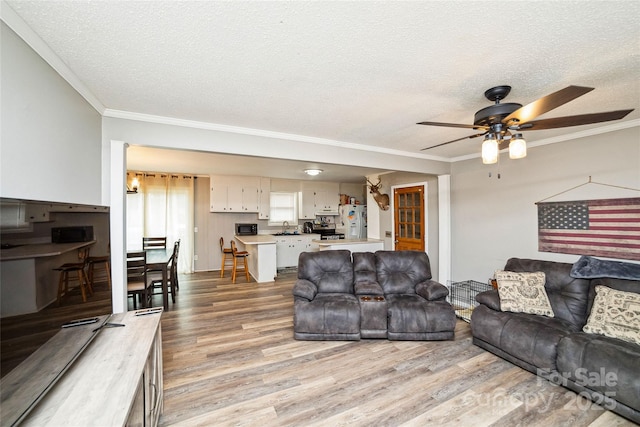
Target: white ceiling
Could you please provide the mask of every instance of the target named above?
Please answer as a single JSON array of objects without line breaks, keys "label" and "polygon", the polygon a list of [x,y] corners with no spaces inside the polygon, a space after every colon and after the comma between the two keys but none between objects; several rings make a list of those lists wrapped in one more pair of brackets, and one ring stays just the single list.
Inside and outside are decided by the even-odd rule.
[{"label": "white ceiling", "polygon": [[[479,139],[465,140],[425,152],[419,149],[477,132],[472,130],[415,125],[419,120],[472,124],[475,111],[491,104],[483,96],[484,90],[500,84],[514,87],[506,101],[524,104],[572,84],[597,88],[593,91],[547,114],[543,118],[631,108],[637,109],[622,121],[635,121],[640,117],[640,1],[414,1],[410,2],[326,1],[264,2],[254,1],[35,1],[7,0],[8,4],[66,65],[95,98],[102,112],[124,111],[305,136],[405,151],[415,156],[430,155],[454,159],[479,152]],[[530,142],[543,141],[603,125],[524,133]]]}]

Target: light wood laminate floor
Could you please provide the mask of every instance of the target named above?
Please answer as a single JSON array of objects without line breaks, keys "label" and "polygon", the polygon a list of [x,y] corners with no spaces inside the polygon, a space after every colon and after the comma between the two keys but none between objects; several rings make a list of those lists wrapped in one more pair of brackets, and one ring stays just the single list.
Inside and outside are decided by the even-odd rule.
[{"label": "light wood laminate floor", "polygon": [[[220,280],[218,271],[180,276],[180,288],[176,300],[162,316],[164,371],[164,413],[160,420],[160,426],[430,426],[612,426],[635,425],[568,390],[543,380],[473,345],[468,324],[458,320],[455,340],[439,342],[364,340],[357,342],[294,341],[292,332],[293,301],[291,292],[296,272],[281,274],[275,282],[264,284],[238,282],[231,285],[229,276]],[[17,340],[12,335],[11,322],[2,320],[3,372],[30,352],[5,352],[7,345],[30,347],[28,335]],[[75,309],[68,306],[49,311],[46,324],[56,326]],[[104,293],[82,305],[82,317],[109,307],[109,301],[98,302]],[[35,326],[42,322],[43,312],[19,320]],[[42,332],[33,334],[33,345],[44,338]],[[156,305],[162,305],[157,296]]]}]

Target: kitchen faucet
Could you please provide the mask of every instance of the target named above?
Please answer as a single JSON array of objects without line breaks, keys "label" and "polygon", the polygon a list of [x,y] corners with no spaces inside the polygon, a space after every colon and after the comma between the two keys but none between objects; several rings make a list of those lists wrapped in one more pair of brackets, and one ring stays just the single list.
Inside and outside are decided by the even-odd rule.
[{"label": "kitchen faucet", "polygon": [[283,220],[283,233],[286,233],[289,227],[289,222],[285,220],[284,222]]}]

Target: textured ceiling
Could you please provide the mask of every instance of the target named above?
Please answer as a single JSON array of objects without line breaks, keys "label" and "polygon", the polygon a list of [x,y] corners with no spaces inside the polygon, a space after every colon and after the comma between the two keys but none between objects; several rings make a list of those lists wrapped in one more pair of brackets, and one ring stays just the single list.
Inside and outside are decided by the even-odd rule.
[{"label": "textured ceiling", "polygon": [[[545,118],[629,108],[637,109],[623,120],[640,119],[640,2],[636,1],[509,1],[315,2],[129,1],[9,1],[10,6],[77,76],[106,109],[117,110],[293,134],[452,158],[479,152],[479,140],[467,140],[424,152],[419,149],[476,132],[462,129],[419,126],[414,123],[427,120],[471,124],[475,111],[491,104],[482,95],[490,87],[507,84],[514,87],[506,101],[524,104],[572,84],[595,87],[594,91],[541,117]],[[593,125],[552,131],[530,131],[524,135],[533,142],[597,126]]]}]

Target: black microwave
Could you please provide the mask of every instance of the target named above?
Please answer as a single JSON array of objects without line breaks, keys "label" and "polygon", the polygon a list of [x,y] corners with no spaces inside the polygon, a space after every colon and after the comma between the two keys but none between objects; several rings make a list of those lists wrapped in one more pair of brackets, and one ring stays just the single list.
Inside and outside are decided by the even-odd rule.
[{"label": "black microwave", "polygon": [[51,229],[51,239],[52,243],[64,243],[87,242],[94,240],[93,226],[71,226],[69,227],[55,227]]},{"label": "black microwave", "polygon": [[241,236],[257,235],[257,224],[245,223],[236,223],[235,226],[235,234]]}]

